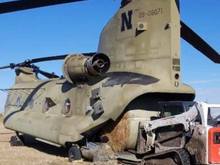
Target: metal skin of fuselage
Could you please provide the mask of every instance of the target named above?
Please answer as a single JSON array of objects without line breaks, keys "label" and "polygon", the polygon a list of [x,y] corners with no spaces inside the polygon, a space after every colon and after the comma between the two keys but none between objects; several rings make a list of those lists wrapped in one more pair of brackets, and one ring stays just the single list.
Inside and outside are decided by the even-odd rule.
[{"label": "metal skin of fuselage", "polygon": [[[4,124],[6,128],[10,129],[55,143],[64,146],[68,143],[77,143],[82,140],[93,134],[93,130],[97,128],[101,129],[109,121],[115,121],[125,112],[127,107],[143,96],[147,98],[158,100],[185,100],[190,101],[194,99],[194,90],[189,86],[182,83],[180,71],[180,21],[178,8],[174,0],[134,0],[119,9],[113,17],[104,28],[100,37],[100,41],[97,52],[104,53],[110,58],[111,64],[110,70],[106,73],[97,77],[91,77],[88,81],[68,82],[65,77],[58,79],[39,80],[32,69],[24,67],[17,68],[16,82],[9,91],[4,114]],[[70,111],[65,114],[66,102],[69,99]],[[45,107],[46,99],[53,103],[50,107]],[[146,116],[148,115],[147,109],[143,109]],[[101,110],[102,113],[95,112]],[[144,114],[141,112],[137,111],[137,113]],[[129,146],[136,146],[132,144]]]}]

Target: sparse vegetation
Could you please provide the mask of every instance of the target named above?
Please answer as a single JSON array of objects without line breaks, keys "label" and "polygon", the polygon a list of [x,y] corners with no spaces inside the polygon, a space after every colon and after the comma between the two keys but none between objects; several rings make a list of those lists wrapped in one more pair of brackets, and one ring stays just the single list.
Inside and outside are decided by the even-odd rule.
[{"label": "sparse vegetation", "polygon": [[[11,137],[15,135],[13,131],[5,129],[2,123],[0,123],[0,165],[12,165],[16,164],[29,165],[78,165],[117,165],[117,161],[99,162],[94,163],[84,162],[74,162],[70,163],[68,160],[67,156],[65,154],[65,150],[61,148],[54,148],[54,147],[43,144],[38,143],[30,144],[27,146],[10,146],[9,142]],[[0,118],[2,119],[3,116],[0,112]]]}]

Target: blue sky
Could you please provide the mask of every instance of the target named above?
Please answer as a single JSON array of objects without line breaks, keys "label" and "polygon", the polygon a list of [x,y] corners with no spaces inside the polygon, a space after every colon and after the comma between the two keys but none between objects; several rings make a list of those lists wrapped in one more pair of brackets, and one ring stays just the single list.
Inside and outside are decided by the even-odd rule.
[{"label": "blue sky", "polygon": [[[45,56],[79,52],[85,52],[96,51],[99,39],[99,35],[103,27],[119,7],[120,0],[89,0],[91,1],[56,6],[30,10],[9,14],[0,15],[0,58],[1,56],[0,66],[8,64],[12,62],[19,62],[27,59]],[[197,95],[197,100],[220,103],[220,65],[214,64],[189,45],[182,41],[181,49],[182,59],[181,63],[182,67],[182,77],[183,81],[191,85],[196,89]],[[194,1],[190,0],[181,0],[181,18],[205,39],[216,49],[220,51],[220,11],[220,0],[198,0]],[[9,70],[0,70],[0,88],[8,88],[13,84],[14,78],[14,72]],[[41,68],[61,74],[61,70],[62,62],[52,62],[40,64]],[[3,109],[6,93],[0,91],[0,111]]]}]

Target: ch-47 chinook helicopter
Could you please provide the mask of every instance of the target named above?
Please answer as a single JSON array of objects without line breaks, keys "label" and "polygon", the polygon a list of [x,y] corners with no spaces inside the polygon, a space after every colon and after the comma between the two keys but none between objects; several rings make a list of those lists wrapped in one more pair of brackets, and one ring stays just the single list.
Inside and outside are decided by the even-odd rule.
[{"label": "ch-47 chinook helicopter", "polygon": [[[182,143],[186,136],[186,131],[177,125],[171,125],[167,128],[159,128],[150,133],[145,133],[152,125],[142,127],[140,123],[144,121],[149,121],[161,118],[172,109],[172,114],[179,114],[182,109],[187,109],[187,103],[194,100],[195,92],[191,87],[181,82],[180,65],[180,36],[216,64],[220,62],[220,55],[198,35],[180,20],[179,5],[179,0],[122,0],[120,8],[104,28],[101,34],[97,52],[91,53],[81,53],[32,59],[23,62],[2,67],[0,69],[10,68],[15,70],[16,76],[14,85],[8,91],[8,98],[5,106],[4,121],[5,127],[16,131],[20,140],[25,135],[30,135],[46,142],[69,147],[69,157],[74,160],[82,158],[95,160],[99,150],[104,150],[101,146],[105,144],[109,146],[119,160],[130,163],[138,163],[152,159],[168,157],[178,164],[190,164],[189,156]],[[83,0],[18,0],[0,3],[0,14],[64,3],[75,2]],[[39,69],[34,63],[63,59],[63,76],[58,76]],[[38,74],[45,76],[48,80],[39,80]]]}]

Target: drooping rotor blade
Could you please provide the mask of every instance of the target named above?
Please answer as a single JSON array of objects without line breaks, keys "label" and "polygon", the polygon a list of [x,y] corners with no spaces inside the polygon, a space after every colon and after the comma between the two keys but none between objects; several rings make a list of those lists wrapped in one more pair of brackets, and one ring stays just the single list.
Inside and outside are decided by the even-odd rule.
[{"label": "drooping rotor blade", "polygon": [[220,57],[219,53],[215,50],[205,41],[197,34],[183,22],[181,20],[181,37],[195,48],[202,53],[211,60],[216,63],[220,63]]},{"label": "drooping rotor blade", "polygon": [[5,66],[1,67],[0,68],[1,69],[6,69],[11,68],[10,65]]},{"label": "drooping rotor blade", "polygon": [[[12,63],[6,66],[0,67],[0,69],[6,69],[8,68],[13,69],[17,67],[25,67],[23,66],[31,67],[31,64],[42,62],[51,61],[62,60],[66,58],[69,54],[65,54],[65,55],[52,56],[46,57],[36,58],[28,60],[26,60],[23,62],[15,64],[16,63]],[[92,53],[83,53],[83,55],[87,56],[91,56],[97,53],[93,52],[90,52]]]},{"label": "drooping rotor blade", "polygon": [[7,68],[14,69],[12,68],[16,67],[14,63],[12,63],[6,66],[0,67],[0,71],[2,69],[9,69]]},{"label": "drooping rotor blade", "polygon": [[62,60],[66,58],[68,55],[69,54],[65,54],[65,55],[52,56],[46,57],[37,58],[29,60],[26,61],[29,63],[36,63],[48,61]]},{"label": "drooping rotor blade", "polygon": [[[62,60],[66,58],[69,54],[65,54],[65,55],[52,56],[46,57],[37,58],[29,60],[27,60],[27,62],[32,63],[36,63],[48,61]],[[95,54],[96,53],[92,52],[90,53],[83,53],[83,55],[87,56],[91,56]]]},{"label": "drooping rotor blade", "polygon": [[56,5],[66,3],[70,3],[75,2],[84,1],[86,0],[16,0],[12,1],[4,2],[0,3],[0,14],[13,12],[18,11],[25,10],[29,9],[42,7]]},{"label": "drooping rotor blade", "polygon": [[0,67],[0,69],[6,69],[10,68],[8,69],[13,69],[17,67],[28,66],[33,63],[43,62],[48,61],[61,60],[66,59],[64,58],[68,56],[68,54],[65,55],[53,56],[47,57],[37,58],[29,60],[26,60],[23,62],[15,64],[16,63],[10,63],[10,64],[6,66]]}]

